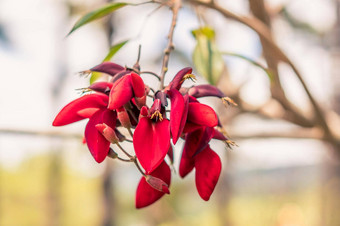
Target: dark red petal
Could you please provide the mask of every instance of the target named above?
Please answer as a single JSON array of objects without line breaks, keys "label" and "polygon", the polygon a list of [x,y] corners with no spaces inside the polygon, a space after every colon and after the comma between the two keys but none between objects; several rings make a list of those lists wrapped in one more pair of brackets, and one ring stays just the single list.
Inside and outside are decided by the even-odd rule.
[{"label": "dark red petal", "polygon": [[171,135],[172,133],[173,142],[175,145],[184,128],[186,120],[187,120],[188,104],[188,98],[186,98],[186,102],[184,99],[182,95],[178,90],[172,89],[167,92],[169,96],[171,101],[170,121]]},{"label": "dark red petal", "polygon": [[194,86],[189,89],[188,94],[196,98],[204,97],[209,96],[219,97],[220,98],[225,97],[224,93],[215,86],[207,84],[203,84],[205,85],[200,85]]},{"label": "dark red petal", "polygon": [[187,134],[185,139],[185,143],[184,147],[188,156],[191,157],[199,153],[204,149],[205,149],[208,144],[212,138],[214,133],[214,128],[210,127],[201,127],[201,128],[192,132]]},{"label": "dark red petal", "polygon": [[133,95],[133,93],[131,83],[131,77],[129,76],[124,76],[115,82],[111,90],[109,98],[109,104],[108,108],[113,110],[121,107],[132,99]]},{"label": "dark red petal", "polygon": [[183,178],[193,170],[194,166],[194,158],[187,155],[187,150],[186,152],[185,146],[183,149],[181,158],[179,168],[179,175]]},{"label": "dark red petal", "polygon": [[[147,183],[145,177],[142,177],[138,185],[136,195],[136,208],[142,208],[147,206],[153,203],[161,198],[165,193],[154,189]],[[171,178],[171,172],[169,166],[163,161],[150,175],[154,177],[158,178],[165,182],[168,186],[170,186]]]},{"label": "dark red petal", "polygon": [[188,115],[187,120],[196,124],[204,126],[213,127],[217,126],[218,123],[218,119],[216,114],[214,110],[210,107],[204,104],[198,103],[189,103]]},{"label": "dark red petal", "polygon": [[[64,107],[59,113],[56,117],[52,124],[54,126],[61,126],[69,124],[86,118],[89,117],[97,111],[97,109],[102,108],[106,108],[108,100],[108,98],[106,95],[97,93],[99,94],[91,94],[85,95],[71,102]],[[86,109],[91,109],[88,111],[83,111]]]},{"label": "dark red petal", "polygon": [[90,89],[94,91],[103,93],[108,94],[112,88],[113,84],[114,83],[106,82],[96,82],[94,83],[88,87]]},{"label": "dark red petal", "polygon": [[131,73],[131,84],[133,88],[134,94],[137,97],[143,97],[145,94],[145,86],[143,81],[141,77],[135,73]]},{"label": "dark red petal", "polygon": [[221,169],[221,161],[218,155],[207,146],[204,150],[195,157],[195,166],[196,170],[195,177],[196,187],[199,194],[203,200],[208,201],[216,185],[220,175]]},{"label": "dark red petal", "polygon": [[116,118],[117,117],[115,112],[110,110],[101,110],[97,112],[96,112],[90,119],[86,126],[85,131],[85,137],[87,145],[91,153],[95,160],[99,163],[103,161],[107,155],[109,151],[110,143],[98,130],[96,127],[97,124],[101,124],[103,123],[107,124],[110,128],[115,128]]},{"label": "dark red petal", "polygon": [[170,83],[169,85],[169,89],[175,89],[179,90],[180,89],[183,82],[182,80],[185,75],[188,74],[192,73],[192,68],[188,67],[184,68],[178,72]]},{"label": "dark red petal", "polygon": [[228,140],[228,138],[222,133],[216,129],[214,129],[214,132],[213,139],[224,140]]},{"label": "dark red petal", "polygon": [[193,123],[187,121],[183,130],[183,133],[190,133],[196,130],[201,128],[203,126]]},{"label": "dark red petal", "polygon": [[161,120],[163,121],[154,122],[147,117],[141,117],[139,122],[135,130],[133,138],[133,143],[136,155],[140,163],[147,173],[152,171],[162,162],[166,155],[168,151],[170,144],[170,135],[169,122],[167,119]]},{"label": "dark red petal", "polygon": [[171,144],[170,143],[169,149],[167,153],[167,154],[170,159],[171,164],[173,164],[174,159],[173,148]]},{"label": "dark red petal", "polygon": [[119,65],[112,62],[104,62],[90,69],[90,71],[98,72],[102,72],[108,74],[112,76],[116,75],[119,72],[125,70],[125,68]]}]

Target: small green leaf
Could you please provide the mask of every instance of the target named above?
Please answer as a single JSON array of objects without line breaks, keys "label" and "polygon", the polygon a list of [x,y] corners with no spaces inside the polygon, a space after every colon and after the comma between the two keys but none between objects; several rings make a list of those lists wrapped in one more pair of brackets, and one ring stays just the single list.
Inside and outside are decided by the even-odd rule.
[{"label": "small green leaf", "polygon": [[129,41],[127,40],[122,42],[121,42],[111,47],[108,54],[107,55],[104,59],[103,62],[108,61],[110,61],[113,56]]},{"label": "small green leaf", "polygon": [[103,17],[111,13],[116,10],[125,6],[129,4],[127,3],[122,3],[116,2],[118,3],[111,3],[104,6],[87,14],[79,19],[68,34],[69,35],[76,30],[82,26],[92,21]]},{"label": "small green leaf", "polygon": [[103,73],[99,72],[93,72],[91,73],[90,82],[90,86],[92,84],[101,77]]},{"label": "small green leaf", "polygon": [[[130,40],[126,40],[124,41],[112,46],[109,51],[108,53],[102,62],[110,61],[115,54]],[[97,80],[103,75],[103,73],[97,72],[92,72],[91,75],[90,80],[90,84],[92,84]]]},{"label": "small green leaf", "polygon": [[193,53],[193,61],[198,72],[207,79],[210,84],[216,85],[220,78],[225,68],[224,60],[221,54],[218,50],[215,41],[215,33],[213,29],[209,27],[203,27],[196,30],[193,30],[192,33],[195,38],[197,42],[196,46]]},{"label": "small green leaf", "polygon": [[273,74],[271,70],[265,67],[259,63],[252,59],[246,56],[240,54],[228,52],[222,52],[223,55],[227,55],[237,57],[245,60],[260,68],[266,73],[270,80],[271,81],[273,81]]}]

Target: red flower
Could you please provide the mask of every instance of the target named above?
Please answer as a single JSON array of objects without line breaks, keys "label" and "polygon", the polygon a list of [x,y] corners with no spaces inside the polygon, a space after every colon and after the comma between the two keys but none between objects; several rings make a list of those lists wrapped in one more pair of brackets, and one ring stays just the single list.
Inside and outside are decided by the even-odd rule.
[{"label": "red flower", "polygon": [[[142,177],[138,185],[136,195],[136,208],[140,208],[145,207],[153,203],[161,198],[165,193],[169,194],[170,193],[168,189],[170,185],[171,179],[171,172],[169,167],[163,160],[162,163],[153,171],[148,175],[145,176],[147,177]],[[153,182],[148,181],[149,178],[152,178]],[[147,178],[149,177],[147,176],[153,176],[151,177]]]},{"label": "red flower", "polygon": [[92,94],[85,95],[71,102],[62,109],[56,117],[53,122],[53,126],[61,126],[65,125],[82,120],[82,119],[89,118],[89,121],[86,126],[85,131],[85,139],[88,147],[91,153],[95,160],[99,163],[103,161],[107,155],[109,151],[110,142],[100,133],[96,127],[96,125],[101,124],[105,124],[113,129],[115,128],[117,115],[116,112],[107,109],[108,101],[108,96],[100,93],[96,93]]},{"label": "red flower", "polygon": [[149,111],[146,107],[142,107],[140,115],[139,122],[134,132],[133,143],[136,155],[140,163],[147,173],[151,172],[162,163],[169,149],[170,145],[170,137],[169,120],[163,117],[161,104],[159,99],[156,99],[153,105]]},{"label": "red flower", "polygon": [[108,108],[114,110],[124,106],[127,103],[134,97],[140,98],[144,96],[145,96],[145,88],[144,83],[140,76],[135,73],[132,72],[132,73],[125,75],[117,80],[118,81],[115,81],[110,92],[109,99],[109,103]]}]

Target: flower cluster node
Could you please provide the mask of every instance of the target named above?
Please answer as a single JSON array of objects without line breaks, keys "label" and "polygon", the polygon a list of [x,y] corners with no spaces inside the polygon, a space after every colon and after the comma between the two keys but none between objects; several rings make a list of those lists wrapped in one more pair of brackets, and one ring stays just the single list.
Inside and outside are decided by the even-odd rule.
[{"label": "flower cluster node", "polygon": [[[186,88],[181,86],[186,79],[193,81],[197,80],[190,67],[184,68],[177,73],[169,84],[156,92],[146,84],[136,71],[111,62],[104,62],[83,73],[98,72],[105,73],[112,77],[109,82],[97,82],[82,90],[86,91],[86,95],[82,96],[66,105],[58,114],[53,122],[53,126],[62,126],[82,120],[88,119],[85,129],[85,143],[96,162],[100,163],[108,157],[122,161],[134,163],[142,175],[137,188],[136,197],[136,207],[140,208],[150,205],[166,194],[170,194],[171,172],[173,165],[175,150],[171,147],[180,139],[184,139],[184,144],[178,170],[180,176],[184,177],[195,169],[195,180],[198,193],[203,200],[208,200],[213,192],[221,171],[221,161],[218,155],[211,149],[209,144],[212,139],[224,141],[228,146],[235,146],[234,142],[230,141],[220,122],[215,110],[208,105],[200,103],[199,98],[209,96],[214,96],[220,98],[226,103],[236,105],[234,101],[227,97],[217,88],[211,85],[198,85]],[[119,144],[125,141],[133,143],[134,155],[127,151]],[[121,158],[110,146],[114,143],[127,158]],[[118,128],[127,129],[133,140],[127,140]],[[152,106],[148,107],[146,99],[151,97],[153,101]],[[148,94],[151,89],[153,95]]]}]

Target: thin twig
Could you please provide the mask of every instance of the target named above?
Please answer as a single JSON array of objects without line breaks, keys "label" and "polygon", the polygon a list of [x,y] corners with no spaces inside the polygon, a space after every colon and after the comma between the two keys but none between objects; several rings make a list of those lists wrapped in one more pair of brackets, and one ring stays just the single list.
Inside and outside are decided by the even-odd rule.
[{"label": "thin twig", "polygon": [[208,2],[196,0],[186,0],[190,3],[200,5],[214,10],[222,14],[224,17],[235,20],[247,26],[252,29],[262,38],[267,42],[272,49],[277,59],[288,64],[292,68],[303,87],[313,107],[316,114],[317,123],[321,126],[325,133],[328,139],[336,141],[336,139],[331,132],[327,123],[325,117],[321,108],[317,102],[312,95],[307,86],[300,73],[292,62],[283,52],[277,45],[273,39],[269,30],[267,26],[257,18],[253,17],[239,16],[218,5],[214,2]]},{"label": "thin twig", "polygon": [[121,150],[124,154],[130,158],[132,158],[132,154],[131,156],[119,143],[115,143]]},{"label": "thin twig", "polygon": [[161,79],[156,73],[149,71],[141,71],[140,74],[148,74],[152,75],[158,79],[160,82],[161,80]]},{"label": "thin twig", "polygon": [[161,73],[160,78],[161,78],[160,85],[160,89],[163,89],[164,87],[164,83],[165,75],[168,70],[168,66],[170,54],[173,49],[174,49],[173,38],[174,31],[177,21],[178,13],[181,6],[181,0],[171,0],[173,1],[169,2],[171,10],[172,10],[172,20],[168,36],[168,43],[166,48],[165,48],[163,60]]}]

